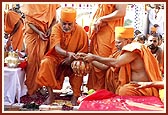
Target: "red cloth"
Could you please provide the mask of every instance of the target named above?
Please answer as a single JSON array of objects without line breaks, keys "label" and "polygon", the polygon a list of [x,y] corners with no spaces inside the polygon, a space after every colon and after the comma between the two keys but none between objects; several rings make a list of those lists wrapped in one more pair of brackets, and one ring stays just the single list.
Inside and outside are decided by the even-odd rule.
[{"label": "red cloth", "polygon": [[[96,92],[91,95],[85,97],[81,103],[80,103],[79,107],[79,111],[156,111],[156,109],[161,110],[163,110],[164,106],[160,99],[158,97],[152,96],[121,96],[115,95],[110,92],[103,90]],[[128,103],[131,102],[132,104]],[[108,96],[112,95],[111,96],[111,97]],[[140,106],[143,105],[145,106]]]},{"label": "red cloth", "polygon": [[27,61],[25,59],[23,62],[22,60],[18,66],[19,67],[23,69],[25,69],[27,66]]}]

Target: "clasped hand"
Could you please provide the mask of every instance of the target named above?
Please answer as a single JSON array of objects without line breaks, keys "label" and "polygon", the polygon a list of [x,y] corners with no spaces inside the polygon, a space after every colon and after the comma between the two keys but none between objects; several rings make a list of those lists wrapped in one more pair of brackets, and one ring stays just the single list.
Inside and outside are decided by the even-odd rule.
[{"label": "clasped hand", "polygon": [[81,59],[85,61],[86,62],[92,62],[94,59],[93,54],[89,53],[88,54],[80,52],[76,54],[74,58],[77,59]]}]

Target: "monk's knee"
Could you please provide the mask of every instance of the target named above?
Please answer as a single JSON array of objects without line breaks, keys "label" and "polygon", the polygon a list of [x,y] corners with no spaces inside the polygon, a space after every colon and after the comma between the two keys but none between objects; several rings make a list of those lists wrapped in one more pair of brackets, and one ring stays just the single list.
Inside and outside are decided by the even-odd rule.
[{"label": "monk's knee", "polygon": [[127,95],[128,91],[129,90],[125,87],[124,86],[120,87],[120,89],[118,91],[118,95],[122,96]]},{"label": "monk's knee", "polygon": [[136,95],[136,93],[135,89],[131,88],[133,87],[128,87],[130,86],[126,84],[126,85],[120,87],[118,91],[118,95],[123,96],[131,96]]}]

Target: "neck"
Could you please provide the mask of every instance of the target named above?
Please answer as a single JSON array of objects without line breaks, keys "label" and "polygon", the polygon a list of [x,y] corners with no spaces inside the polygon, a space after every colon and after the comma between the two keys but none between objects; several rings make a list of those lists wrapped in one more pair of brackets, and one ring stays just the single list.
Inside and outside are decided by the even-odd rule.
[{"label": "neck", "polygon": [[155,49],[151,49],[152,54],[155,54],[157,52],[158,48],[157,46]]}]

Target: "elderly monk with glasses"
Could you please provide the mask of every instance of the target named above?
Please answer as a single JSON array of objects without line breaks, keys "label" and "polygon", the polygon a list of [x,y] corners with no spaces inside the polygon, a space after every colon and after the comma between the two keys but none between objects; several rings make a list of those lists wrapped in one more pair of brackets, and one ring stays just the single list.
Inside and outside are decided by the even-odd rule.
[{"label": "elderly monk with glasses", "polygon": [[72,61],[74,61],[74,57],[77,52],[83,52],[87,53],[88,51],[88,39],[87,34],[83,28],[76,23],[76,14],[77,14],[75,9],[70,7],[66,7],[61,9],[61,11],[60,22],[55,25],[52,29],[52,31],[50,39],[50,49],[42,60],[40,68],[37,77],[36,82],[41,86],[46,86],[48,91],[49,96],[48,97],[44,103],[45,104],[50,104],[53,102],[54,98],[53,93],[53,89],[61,89],[63,85],[64,78],[67,76],[69,77],[71,86],[73,91],[73,95],[71,99],[72,104],[73,106],[77,105],[77,100],[78,98],[81,94],[81,86],[83,81],[83,77],[80,77],[75,74],[72,69],[71,66]]}]

